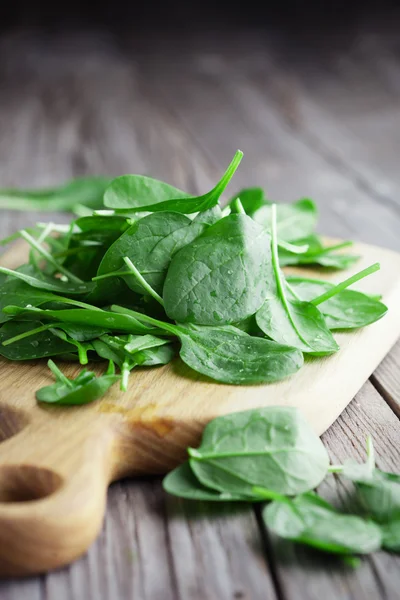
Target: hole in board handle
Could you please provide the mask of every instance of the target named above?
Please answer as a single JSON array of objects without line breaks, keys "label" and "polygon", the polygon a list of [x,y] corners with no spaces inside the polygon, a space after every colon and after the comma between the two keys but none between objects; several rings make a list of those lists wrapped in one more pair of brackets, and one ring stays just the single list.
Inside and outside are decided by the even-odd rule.
[{"label": "hole in board handle", "polygon": [[63,478],[55,472],[50,469],[28,465],[2,465],[0,468],[0,503],[28,502],[42,499],[57,491],[63,483]]}]

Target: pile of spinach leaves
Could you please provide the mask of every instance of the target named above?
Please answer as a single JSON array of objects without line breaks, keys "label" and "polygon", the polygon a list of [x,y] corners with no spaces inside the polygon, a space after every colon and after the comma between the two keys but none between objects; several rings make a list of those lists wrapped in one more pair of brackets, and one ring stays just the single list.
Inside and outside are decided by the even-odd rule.
[{"label": "pile of spinach leaves", "polygon": [[[13,205],[19,207],[74,209],[78,215],[68,226],[44,222],[10,236],[3,244],[20,237],[29,245],[29,261],[14,270],[0,267],[0,355],[13,361],[52,358],[77,361],[83,366],[94,360],[110,362],[120,371],[118,376],[108,370],[102,385],[96,384],[96,394],[87,394],[88,403],[118,379],[122,390],[126,389],[132,369],[168,364],[176,355],[193,370],[224,384],[243,385],[269,383],[291,376],[303,366],[304,359],[332,354],[340,350],[332,331],[363,327],[380,319],[387,310],[379,298],[346,288],[378,269],[380,265],[373,265],[336,285],[323,281],[284,275],[284,265],[319,266],[326,269],[346,268],[359,258],[342,252],[351,242],[326,247],[315,233],[317,210],[313,200],[303,199],[291,204],[272,204],[260,188],[247,188],[235,194],[223,209],[221,199],[242,158],[242,152],[237,151],[222,177],[212,189],[199,196],[193,196],[166,183],[141,175],[124,175],[111,181],[101,178],[78,180],[58,189],[30,191],[0,190],[0,206]],[[38,392],[38,401],[61,403],[57,390],[71,387],[57,369],[58,380],[51,394]],[[57,368],[50,362],[54,374]]]},{"label": "pile of spinach leaves", "polygon": [[[330,465],[328,455],[321,441],[298,410],[290,407],[268,407],[234,413],[216,418],[206,425],[199,448],[188,448],[188,461],[171,471],[162,482],[166,492],[184,499],[220,502],[269,502],[262,510],[262,517],[268,529],[280,537],[337,555],[350,564],[355,565],[354,555],[368,554],[382,548],[394,552],[400,552],[400,475],[384,472],[376,468],[371,437],[367,442],[367,462],[362,465],[349,461],[342,465]],[[339,511],[314,491],[330,473],[354,482],[353,512]]]}]

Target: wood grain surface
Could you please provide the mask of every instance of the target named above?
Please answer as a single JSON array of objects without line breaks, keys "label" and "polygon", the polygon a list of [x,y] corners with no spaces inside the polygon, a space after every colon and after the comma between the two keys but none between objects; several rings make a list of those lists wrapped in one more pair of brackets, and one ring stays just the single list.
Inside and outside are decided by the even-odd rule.
[{"label": "wood grain surface", "polygon": [[[0,184],[28,186],[62,182],[70,176],[95,172],[116,175],[130,171],[148,173],[196,193],[208,188],[238,146],[246,153],[237,177],[237,186],[256,184],[266,186],[271,198],[287,201],[309,194],[321,207],[320,231],[400,250],[399,173],[396,160],[400,131],[400,47],[394,18],[381,35],[375,19],[351,36],[308,38],[300,32],[295,39],[277,33],[220,35],[205,39],[163,40],[162,52],[152,44],[129,35],[116,38],[102,32],[52,36],[18,31],[0,39]],[[283,553],[274,539],[270,541],[251,508],[232,515],[164,496],[158,479],[133,479],[111,485],[102,532],[83,559],[50,575],[0,583],[0,596],[6,600],[68,598],[106,600],[133,598],[140,600],[243,598],[293,600],[323,597],[327,600],[395,598],[399,587],[399,557],[378,553],[355,571],[287,543]],[[323,437],[333,459],[363,458],[365,433],[377,431],[379,465],[395,471],[400,463],[399,423],[392,408],[400,402],[398,371],[400,346],[396,346],[368,383]],[[0,218],[1,235],[46,218],[66,222],[67,216],[2,211]]]}]

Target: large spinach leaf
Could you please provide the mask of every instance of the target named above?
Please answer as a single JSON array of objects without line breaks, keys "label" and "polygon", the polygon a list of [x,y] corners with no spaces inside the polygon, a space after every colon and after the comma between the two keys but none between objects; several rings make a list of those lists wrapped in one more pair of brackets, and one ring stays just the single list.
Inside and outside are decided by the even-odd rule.
[{"label": "large spinach leaf", "polygon": [[115,209],[133,210],[137,212],[144,211],[173,211],[185,214],[189,214],[206,210],[216,205],[236,170],[244,154],[238,150],[223,176],[214,188],[206,194],[196,197],[191,197],[187,194],[163,182],[139,175],[125,175],[114,180],[106,191],[104,197],[105,206]]},{"label": "large spinach leaf", "polygon": [[302,353],[290,347],[281,345],[258,337],[253,337],[232,326],[219,327],[187,326],[178,326],[163,322],[119,306],[112,306],[111,310],[123,315],[131,315],[140,320],[171,333],[180,339],[181,344],[180,355],[183,361],[194,370],[220,382],[234,384],[247,384],[266,383],[280,380],[296,372],[303,365],[303,358]]},{"label": "large spinach leaf", "polygon": [[[136,278],[127,272],[123,258],[128,257],[134,262],[136,267],[152,288],[161,294],[169,263],[177,251],[191,242],[204,231],[205,225],[199,221],[192,222],[187,216],[172,212],[161,212],[149,215],[138,221],[125,232],[108,250],[103,258],[98,270],[97,278],[114,273],[123,277],[128,286],[137,293],[146,293]],[[109,286],[110,282],[105,282],[104,286]]]},{"label": "large spinach leaf", "polygon": [[263,303],[267,295],[268,287],[268,263],[270,259],[270,239],[268,233],[248,216],[240,214],[233,214],[219,221],[208,229],[198,238],[183,248],[173,257],[166,276],[163,295],[166,313],[170,318],[180,322],[188,322],[206,325],[220,325],[240,321],[255,313]]},{"label": "large spinach leaf", "polygon": [[280,494],[291,495],[297,494],[313,488],[321,482],[327,473],[329,461],[327,453],[322,443],[298,410],[287,407],[267,407],[232,414],[216,418],[206,426],[200,447],[196,449],[189,449],[191,467],[197,479],[204,485],[217,491],[238,494],[251,495],[255,486],[263,487]]}]

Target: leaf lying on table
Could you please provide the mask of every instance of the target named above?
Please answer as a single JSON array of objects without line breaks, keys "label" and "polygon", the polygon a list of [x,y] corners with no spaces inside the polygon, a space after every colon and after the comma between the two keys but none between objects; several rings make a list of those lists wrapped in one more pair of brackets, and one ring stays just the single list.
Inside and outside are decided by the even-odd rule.
[{"label": "leaf lying on table", "polygon": [[296,494],[311,489],[320,483],[327,473],[329,461],[327,454],[320,440],[313,432],[299,411],[293,408],[269,407],[240,412],[216,418],[205,427],[201,444],[197,449],[189,449],[191,470],[198,481],[207,488],[230,495],[235,498],[239,496],[254,497],[253,486],[262,487],[280,494]]},{"label": "leaf lying on table", "polygon": [[104,192],[111,181],[111,179],[99,176],[74,179],[58,187],[38,189],[28,189],[6,188],[0,189],[0,208],[4,208],[26,211],[32,210],[45,211],[72,211],[75,205],[80,204],[94,209],[103,207],[103,196]]},{"label": "leaf lying on table", "polygon": [[355,516],[338,513],[331,505],[315,494],[307,493],[286,502],[273,502],[266,507],[263,512],[263,517],[268,528],[281,537],[290,540],[311,546],[320,550],[344,555],[349,554],[368,554],[381,548],[382,536],[380,528],[374,523]]}]

